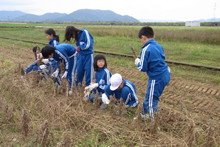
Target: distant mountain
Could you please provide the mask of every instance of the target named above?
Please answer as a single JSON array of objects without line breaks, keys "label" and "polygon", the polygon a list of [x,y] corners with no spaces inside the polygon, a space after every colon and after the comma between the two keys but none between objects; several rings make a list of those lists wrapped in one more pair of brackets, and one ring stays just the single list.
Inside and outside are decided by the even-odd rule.
[{"label": "distant mountain", "polygon": [[42,21],[56,21],[56,19],[67,16],[67,14],[65,13],[47,13],[45,14],[40,16]]},{"label": "distant mountain", "polygon": [[[112,11],[108,10],[98,10],[84,9],[80,9],[82,10],[78,10],[69,14],[61,13],[47,13],[43,15],[37,15],[20,12],[19,15],[15,13],[20,11],[0,11],[0,21],[48,21],[67,22],[77,21],[80,22],[139,22],[139,20],[127,15],[123,16],[116,13]],[[3,16],[8,16],[6,17],[1,17]]]},{"label": "distant mountain", "polygon": [[40,21],[40,16],[32,14],[27,14],[20,16],[13,19],[10,20],[12,21]]},{"label": "distant mountain", "polygon": [[38,16],[40,15],[28,14],[26,14],[15,18],[11,20],[14,21],[56,21],[57,19],[58,18],[66,16],[68,14],[62,13],[47,13],[43,15]]},{"label": "distant mountain", "polygon": [[120,15],[115,13],[115,12],[108,10],[98,10],[84,9],[80,9],[82,10],[78,10],[72,13],[71,13],[65,17],[61,18],[63,22],[64,21],[81,21],[86,22],[84,21],[93,22],[139,22],[138,20],[130,16],[125,15],[125,16]]},{"label": "distant mountain", "polygon": [[11,21],[11,20],[26,14],[26,13],[19,11],[0,11],[0,21]]}]

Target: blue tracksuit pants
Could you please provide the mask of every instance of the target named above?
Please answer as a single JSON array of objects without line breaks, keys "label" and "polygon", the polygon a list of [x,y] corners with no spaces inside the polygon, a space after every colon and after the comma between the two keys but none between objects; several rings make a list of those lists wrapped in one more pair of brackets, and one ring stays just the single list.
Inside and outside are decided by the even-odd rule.
[{"label": "blue tracksuit pants", "polygon": [[34,71],[40,70],[39,69],[39,67],[37,63],[39,62],[37,61],[35,61],[25,69],[26,74],[27,73],[33,70]]},{"label": "blue tracksuit pants", "polygon": [[74,87],[73,86],[74,80],[75,71],[76,67],[76,57],[74,56],[70,58],[69,59],[69,64],[67,77],[70,88]]},{"label": "blue tracksuit pants", "polygon": [[85,74],[86,78],[86,86],[90,85],[91,81],[92,83],[93,75],[93,71],[94,73],[93,66],[93,54],[83,54],[79,52],[77,55],[77,78],[76,85],[77,87],[79,82],[80,83],[82,84],[82,82]]},{"label": "blue tracksuit pants", "polygon": [[158,111],[158,104],[159,98],[161,95],[166,85],[169,83],[170,79],[170,73],[168,70],[162,77],[156,80],[157,79],[149,79],[148,83],[148,87],[144,102],[143,103],[143,113],[149,113],[152,120],[154,118],[153,113],[157,111]]}]

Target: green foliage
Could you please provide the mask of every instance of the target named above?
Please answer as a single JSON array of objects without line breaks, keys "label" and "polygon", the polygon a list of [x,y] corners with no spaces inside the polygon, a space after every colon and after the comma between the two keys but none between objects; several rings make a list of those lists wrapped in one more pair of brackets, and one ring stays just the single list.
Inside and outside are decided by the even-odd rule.
[{"label": "green foliage", "polygon": [[[157,42],[163,45],[168,60],[174,60],[184,62],[216,66],[219,66],[219,62],[220,60],[219,56],[220,52],[219,48],[220,40],[220,29],[216,27],[178,27],[154,26],[155,35]],[[46,27],[50,27],[54,28],[56,32],[60,37],[60,42],[62,43],[64,36],[65,27],[68,25],[76,25],[77,28],[84,28],[88,29],[90,33],[94,36],[95,43],[94,44],[94,50],[101,51],[112,52],[131,55],[130,45],[134,46],[137,55],[139,55],[142,45],[139,40],[137,36],[139,30],[142,26],[133,26],[125,25],[127,26],[115,25],[107,25],[104,23],[97,25],[88,25],[88,23],[75,23],[71,24],[17,24],[18,27],[25,26],[33,26],[30,28],[0,28],[1,32],[0,37],[7,37],[17,39],[39,42],[45,44],[49,43],[45,38],[44,32],[46,28],[36,27],[39,26]],[[14,24],[0,24],[3,26],[17,26]],[[13,45],[22,44],[16,41],[13,41]],[[30,44],[26,46],[31,47],[39,44]],[[42,47],[45,45],[40,45],[38,46]]]}]

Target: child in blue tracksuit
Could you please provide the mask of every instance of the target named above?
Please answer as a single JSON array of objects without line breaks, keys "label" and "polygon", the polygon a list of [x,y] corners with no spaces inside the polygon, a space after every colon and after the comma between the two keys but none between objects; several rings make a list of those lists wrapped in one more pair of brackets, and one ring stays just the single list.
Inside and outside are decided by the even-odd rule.
[{"label": "child in blue tracksuit", "polygon": [[49,41],[48,45],[54,47],[56,47],[59,43],[59,36],[55,34],[57,33],[53,30],[55,29],[50,28],[46,30],[45,29],[45,33],[46,37]]},{"label": "child in blue tracksuit", "polygon": [[41,51],[44,58],[53,58],[58,61],[64,61],[65,72],[64,73],[61,78],[67,78],[67,79],[69,83],[69,95],[73,94],[72,93],[72,91],[74,80],[74,72],[76,65],[76,56],[75,58],[76,49],[75,47],[69,44],[60,44],[55,47],[47,46],[46,45],[43,49],[42,47],[42,51]]},{"label": "child in blue tracksuit", "polygon": [[65,32],[65,37],[64,41],[70,41],[72,37],[76,41],[77,51],[77,64],[76,71],[77,69],[77,74],[76,79],[77,77],[76,83],[77,87],[80,82],[82,85],[82,82],[85,74],[86,76],[86,86],[90,85],[91,81],[92,83],[93,74],[94,70],[93,72],[93,38],[91,34],[85,29],[82,29],[80,30],[72,26],[67,26]]},{"label": "child in blue tracksuit", "polygon": [[25,71],[25,75],[26,74],[32,71],[36,71],[40,70],[39,67],[40,61],[42,58],[42,56],[40,48],[38,46],[34,46],[36,47],[33,47],[32,51],[33,51],[35,57],[35,61],[25,69],[24,73]]},{"label": "child in blue tracksuit", "polygon": [[85,87],[85,98],[87,101],[88,97],[93,102],[94,99],[92,94],[89,97],[90,92],[94,93],[98,92],[98,97],[101,97],[102,93],[104,93],[105,86],[109,84],[109,80],[111,76],[111,72],[107,69],[107,63],[106,59],[104,55],[96,55],[94,59],[94,63],[93,66],[95,71],[96,71],[95,75],[95,79],[96,79],[95,83],[91,83],[89,86]]},{"label": "child in blue tracksuit", "polygon": [[[51,75],[54,79],[55,84],[56,84],[60,86],[61,84],[61,80],[59,74],[58,76],[59,67],[58,63],[53,58],[43,59],[42,60],[42,55],[40,51],[40,48],[37,46],[36,45],[33,49],[33,51],[35,55],[36,61],[30,65],[25,69],[25,74],[26,74],[32,71],[39,71],[40,74],[45,78],[49,78]],[[52,71],[53,73],[50,72]]]},{"label": "child in blue tracksuit", "polygon": [[158,104],[159,98],[161,95],[166,85],[169,83],[170,79],[170,70],[165,61],[165,56],[164,52],[163,47],[156,42],[154,38],[154,32],[152,28],[147,26],[140,29],[139,33],[139,37],[143,46],[140,54],[140,58],[136,58],[135,63],[139,71],[146,72],[149,78],[148,85],[148,87],[145,99],[143,103],[143,107],[141,115],[142,118],[147,119],[149,116],[152,122],[154,119],[154,112],[158,111]]},{"label": "child in blue tracksuit", "polygon": [[109,104],[109,96],[111,95],[115,97],[118,101],[121,97],[122,98],[124,103],[126,107],[126,108],[131,107],[137,107],[138,103],[138,98],[136,94],[136,89],[135,85],[131,82],[127,80],[122,79],[122,76],[119,74],[117,73],[113,75],[112,76],[110,79],[110,84],[105,87],[104,92],[102,95],[102,100],[104,104]]}]

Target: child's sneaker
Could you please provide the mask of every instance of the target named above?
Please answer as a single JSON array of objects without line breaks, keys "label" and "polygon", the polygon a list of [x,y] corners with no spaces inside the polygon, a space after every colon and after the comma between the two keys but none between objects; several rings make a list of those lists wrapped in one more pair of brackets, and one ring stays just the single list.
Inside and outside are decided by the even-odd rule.
[{"label": "child's sneaker", "polygon": [[145,113],[145,115],[142,111],[140,114],[140,115],[143,120],[150,120],[150,117],[148,113]]}]

